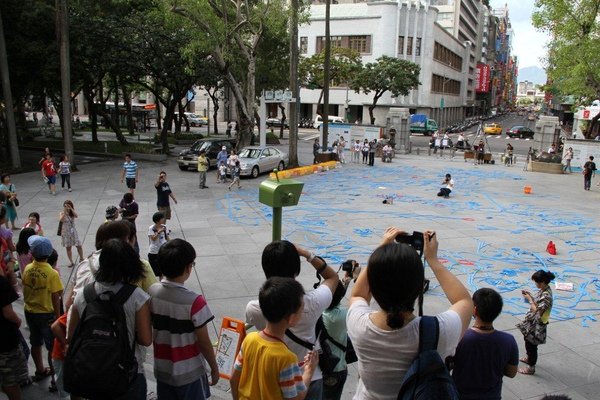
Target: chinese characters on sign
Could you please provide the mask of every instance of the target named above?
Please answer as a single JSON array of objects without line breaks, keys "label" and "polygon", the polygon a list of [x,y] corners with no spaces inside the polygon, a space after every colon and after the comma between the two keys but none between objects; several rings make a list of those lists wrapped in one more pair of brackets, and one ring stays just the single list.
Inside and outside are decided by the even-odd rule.
[{"label": "chinese characters on sign", "polygon": [[490,73],[490,66],[486,64],[478,64],[476,71],[476,93],[486,93],[489,91]]}]

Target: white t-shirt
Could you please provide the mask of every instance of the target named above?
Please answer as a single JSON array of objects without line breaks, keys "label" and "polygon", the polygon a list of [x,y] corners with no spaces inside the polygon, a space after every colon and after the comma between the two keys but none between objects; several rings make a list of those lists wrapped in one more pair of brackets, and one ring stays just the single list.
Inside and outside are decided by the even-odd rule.
[{"label": "white t-shirt", "polygon": [[451,178],[446,184],[446,188],[452,190],[453,190],[454,184],[454,180]]},{"label": "white t-shirt", "polygon": [[[347,324],[348,332],[358,357],[358,370],[360,378],[353,400],[396,400],[403,379],[412,362],[418,356],[419,330],[420,317],[415,318],[401,329],[390,331],[380,329],[371,321],[369,315],[375,311],[363,300],[357,300],[350,306],[347,316]],[[440,330],[438,346],[438,351],[443,360],[454,353],[461,336],[462,323],[458,314],[454,311],[449,310],[437,315]]]},{"label": "white t-shirt", "polygon": [[[302,316],[296,325],[289,330],[299,338],[307,342],[316,344],[315,326],[318,319],[321,315],[329,306],[332,300],[332,291],[326,286],[322,285],[316,289],[304,295],[304,310]],[[257,330],[263,330],[266,326],[266,322],[260,309],[259,300],[252,300],[247,304],[246,311],[246,322],[255,326]],[[298,359],[301,363],[308,352],[308,349],[298,344],[285,335],[284,341],[290,350],[295,353]],[[318,366],[313,375],[312,381],[322,379],[322,373]]]},{"label": "white t-shirt", "polygon": [[[134,291],[124,304],[123,308],[124,310],[127,323],[128,335],[131,344],[135,344],[135,315],[150,298],[148,294],[138,287]],[[122,283],[111,285],[99,282],[95,282],[94,287],[97,293],[102,293],[107,291],[111,291],[116,294],[121,289],[123,285]],[[74,303],[76,305],[80,318],[83,314],[87,303],[84,296],[84,291],[80,290],[76,295]],[[138,360],[141,365],[142,360]]]},{"label": "white t-shirt", "polygon": [[[163,244],[167,242],[166,232],[162,231],[155,240],[152,240],[151,236],[154,236],[157,232],[154,224],[149,227],[148,231],[149,245],[149,254],[158,254],[160,248]],[[167,231],[168,233],[168,228]]]}]

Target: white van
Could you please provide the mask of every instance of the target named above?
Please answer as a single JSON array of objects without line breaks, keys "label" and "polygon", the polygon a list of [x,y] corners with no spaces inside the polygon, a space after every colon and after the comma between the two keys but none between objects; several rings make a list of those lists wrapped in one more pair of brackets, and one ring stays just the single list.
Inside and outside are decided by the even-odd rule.
[{"label": "white van", "polygon": [[[343,117],[335,116],[331,116],[331,114],[328,118],[329,124],[341,124],[345,123],[345,121]],[[314,127],[317,129],[320,129],[322,122],[322,117],[321,115],[317,115],[315,119]]]}]

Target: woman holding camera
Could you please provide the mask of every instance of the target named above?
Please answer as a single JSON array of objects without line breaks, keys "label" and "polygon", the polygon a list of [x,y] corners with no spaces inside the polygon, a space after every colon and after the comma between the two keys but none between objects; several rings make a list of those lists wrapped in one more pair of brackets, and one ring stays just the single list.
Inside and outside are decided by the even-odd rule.
[{"label": "woman holding camera", "polygon": [[[381,244],[370,256],[366,270],[361,273],[352,291],[347,319],[348,332],[358,357],[358,369],[360,378],[354,400],[373,399],[384,400],[397,398],[405,374],[418,353],[419,343],[419,326],[420,318],[414,314],[414,304],[424,287],[424,268],[420,256],[414,248],[406,244],[396,243],[396,237],[405,233],[396,228],[387,228]],[[427,230],[424,234],[424,252],[425,258],[440,284],[451,305],[448,310],[436,316],[439,322],[439,340],[437,349],[443,359],[452,354],[464,332],[468,328],[473,312],[473,303],[465,286],[449,271],[440,262],[437,255],[438,243],[434,232]],[[371,308],[371,300],[373,296],[381,309]]]},{"label": "woman holding camera", "polygon": [[553,303],[553,298],[552,291],[549,284],[555,277],[553,273],[543,270],[538,270],[531,277],[539,291],[533,296],[528,290],[523,290],[522,293],[525,299],[529,304],[530,308],[525,317],[524,321],[516,325],[524,335],[525,345],[527,356],[520,359],[521,362],[528,364],[529,366],[517,369],[519,373],[527,375],[534,375],[538,356],[538,345],[546,343],[546,331]]},{"label": "woman holding camera", "polygon": [[74,203],[70,200],[66,200],[63,204],[63,211],[60,212],[59,219],[62,225],[61,230],[62,246],[66,248],[67,255],[69,260],[69,267],[75,266],[72,257],[72,247],[76,246],[79,257],[79,260],[83,260],[83,252],[81,243],[78,237],[78,234],[75,227],[74,221],[78,216],[74,209]]}]

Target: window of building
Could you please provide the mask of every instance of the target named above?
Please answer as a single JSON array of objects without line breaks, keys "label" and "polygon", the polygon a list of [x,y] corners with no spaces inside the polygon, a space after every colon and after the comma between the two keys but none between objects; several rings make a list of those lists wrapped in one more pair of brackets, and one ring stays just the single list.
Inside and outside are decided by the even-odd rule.
[{"label": "window of building", "polygon": [[398,42],[398,53],[399,55],[403,55],[404,53],[404,36],[400,36]]},{"label": "window of building", "polygon": [[433,58],[437,61],[454,69],[462,72],[463,63],[463,59],[458,55],[436,41],[434,44],[434,53]]},{"label": "window of building", "polygon": [[300,47],[299,45],[300,54],[307,54],[308,50],[308,37],[300,37]]},{"label": "window of building", "polygon": [[460,95],[461,87],[461,82],[453,79],[444,77],[436,74],[432,74],[431,89],[431,93],[439,93],[458,96]]},{"label": "window of building", "polygon": [[421,38],[416,38],[415,56],[421,56]]},{"label": "window of building", "polygon": [[[413,37],[408,37],[406,41],[407,48],[406,55],[412,55],[413,51]],[[398,54],[400,55],[404,54],[404,44],[405,36],[399,36],[398,45]],[[422,42],[421,38],[416,38],[415,45],[415,56],[421,56],[421,42]]]},{"label": "window of building", "polygon": [[350,36],[348,40],[349,48],[357,51],[362,54],[370,53],[370,37],[365,35],[361,36]]},{"label": "window of building", "polygon": [[412,55],[413,39],[413,37],[408,37],[407,42],[407,55]]}]

